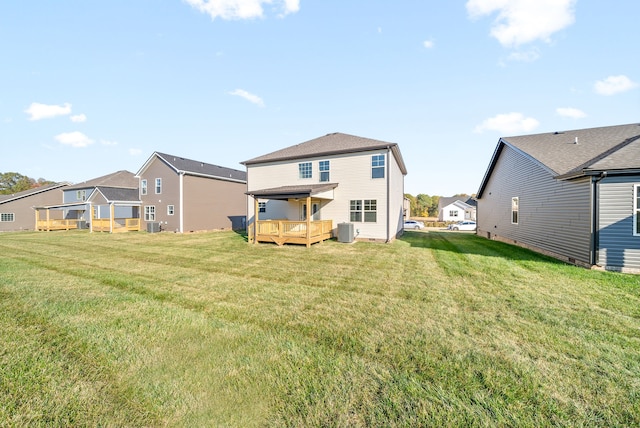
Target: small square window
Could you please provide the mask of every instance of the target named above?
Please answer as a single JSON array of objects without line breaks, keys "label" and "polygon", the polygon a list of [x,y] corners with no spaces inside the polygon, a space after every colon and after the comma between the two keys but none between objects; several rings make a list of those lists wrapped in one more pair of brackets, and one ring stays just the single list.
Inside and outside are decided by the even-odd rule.
[{"label": "small square window", "polygon": [[258,202],[259,213],[266,213],[266,202]]},{"label": "small square window", "polygon": [[167,215],[171,215],[170,216],[174,215],[174,205],[168,205],[167,208]]}]

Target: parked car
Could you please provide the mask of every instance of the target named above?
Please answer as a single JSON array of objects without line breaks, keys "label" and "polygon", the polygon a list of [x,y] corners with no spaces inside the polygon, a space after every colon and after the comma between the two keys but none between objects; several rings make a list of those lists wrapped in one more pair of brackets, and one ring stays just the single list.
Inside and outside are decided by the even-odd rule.
[{"label": "parked car", "polygon": [[404,229],[421,229],[425,227],[424,223],[420,221],[410,220],[406,220],[404,223]]},{"label": "parked car", "polygon": [[467,220],[465,221],[460,221],[449,225],[448,228],[449,230],[458,231],[475,231],[476,229],[476,222],[474,221]]}]

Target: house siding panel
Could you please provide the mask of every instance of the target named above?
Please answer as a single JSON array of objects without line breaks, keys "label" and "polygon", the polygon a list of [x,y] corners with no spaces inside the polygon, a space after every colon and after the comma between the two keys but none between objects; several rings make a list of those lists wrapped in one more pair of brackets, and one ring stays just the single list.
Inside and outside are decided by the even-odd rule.
[{"label": "house siding panel", "polygon": [[[585,179],[574,182],[555,180],[550,172],[531,160],[507,146],[504,146],[482,196],[478,201],[478,234],[495,239],[502,239],[548,253],[565,260],[590,264],[590,240],[591,220],[590,203],[591,193],[589,180]],[[519,197],[519,224],[511,224],[511,197]]]},{"label": "house siding panel", "polygon": [[[147,189],[147,194],[140,196],[143,205],[141,209],[141,213],[142,221],[144,222],[144,211],[146,206],[155,206],[155,222],[161,222],[163,230],[174,231],[180,231],[180,198],[179,175],[165,163],[156,157],[152,161],[145,170],[140,179],[146,179],[148,184]],[[160,195],[155,193],[155,182],[156,178],[162,178],[162,186]],[[174,205],[174,215],[167,215],[167,205]],[[146,221],[142,228],[146,231]]]},{"label": "house siding panel", "polygon": [[633,236],[634,202],[634,185],[640,184],[640,176],[633,176],[629,177],[607,177],[598,184],[599,205],[598,218],[598,241],[597,264],[613,270],[627,270],[640,271],[640,236]]},{"label": "house siding panel", "polygon": [[[56,188],[17,199],[11,200],[4,203],[0,203],[0,213],[14,214],[14,221],[10,222],[0,222],[0,232],[12,231],[31,230],[35,230],[35,213],[34,206],[43,206],[57,204],[61,202],[63,196],[61,188]],[[63,217],[61,211],[53,210],[49,213],[51,219]]]},{"label": "house siding panel", "polygon": [[184,223],[186,231],[221,229],[241,229],[245,227],[244,221],[246,213],[245,208],[245,198],[246,184],[187,175],[184,178],[184,199],[185,211]]}]

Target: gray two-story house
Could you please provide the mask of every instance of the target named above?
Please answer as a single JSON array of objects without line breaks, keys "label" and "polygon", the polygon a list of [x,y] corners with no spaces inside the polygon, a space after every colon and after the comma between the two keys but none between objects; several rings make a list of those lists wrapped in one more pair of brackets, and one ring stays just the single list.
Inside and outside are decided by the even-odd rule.
[{"label": "gray two-story house", "polygon": [[640,124],[623,125],[500,138],[477,194],[478,235],[521,245],[574,264],[589,267],[596,266],[617,271],[640,272]]}]

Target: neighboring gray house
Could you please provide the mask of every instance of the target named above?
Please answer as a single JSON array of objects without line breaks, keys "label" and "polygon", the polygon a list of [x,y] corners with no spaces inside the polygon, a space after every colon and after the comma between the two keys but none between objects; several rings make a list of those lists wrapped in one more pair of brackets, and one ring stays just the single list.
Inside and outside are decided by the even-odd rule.
[{"label": "neighboring gray house", "polygon": [[640,124],[626,125],[500,138],[476,197],[478,204],[478,235],[527,247],[571,263],[587,267],[596,266],[618,271],[640,272]]},{"label": "neighboring gray house", "polygon": [[140,195],[143,207],[143,229],[148,229],[144,224],[158,225],[162,230],[172,231],[181,233],[185,232],[220,229],[241,229],[245,228],[246,208],[246,172],[157,152],[154,152],[137,173]]},{"label": "neighboring gray house", "polygon": [[57,203],[62,199],[62,191],[69,183],[59,183],[39,187],[8,195],[0,195],[0,231],[9,231],[34,230],[36,226],[35,213],[35,206]]},{"label": "neighboring gray house", "polygon": [[[80,228],[88,228],[92,230],[121,231],[127,219],[139,219],[140,200],[129,196],[137,193],[138,181],[132,172],[121,170],[116,172],[65,187],[62,193],[62,198],[55,202],[36,207],[38,226],[38,230],[66,230]],[[109,224],[109,226],[101,226],[94,228],[99,223]],[[123,193],[130,195],[125,198],[121,197]],[[119,224],[114,224],[117,218]],[[135,230],[130,226],[129,230]]]},{"label": "neighboring gray house", "polygon": [[476,220],[476,211],[477,203],[472,197],[440,197],[438,204],[438,221],[453,221]]}]

